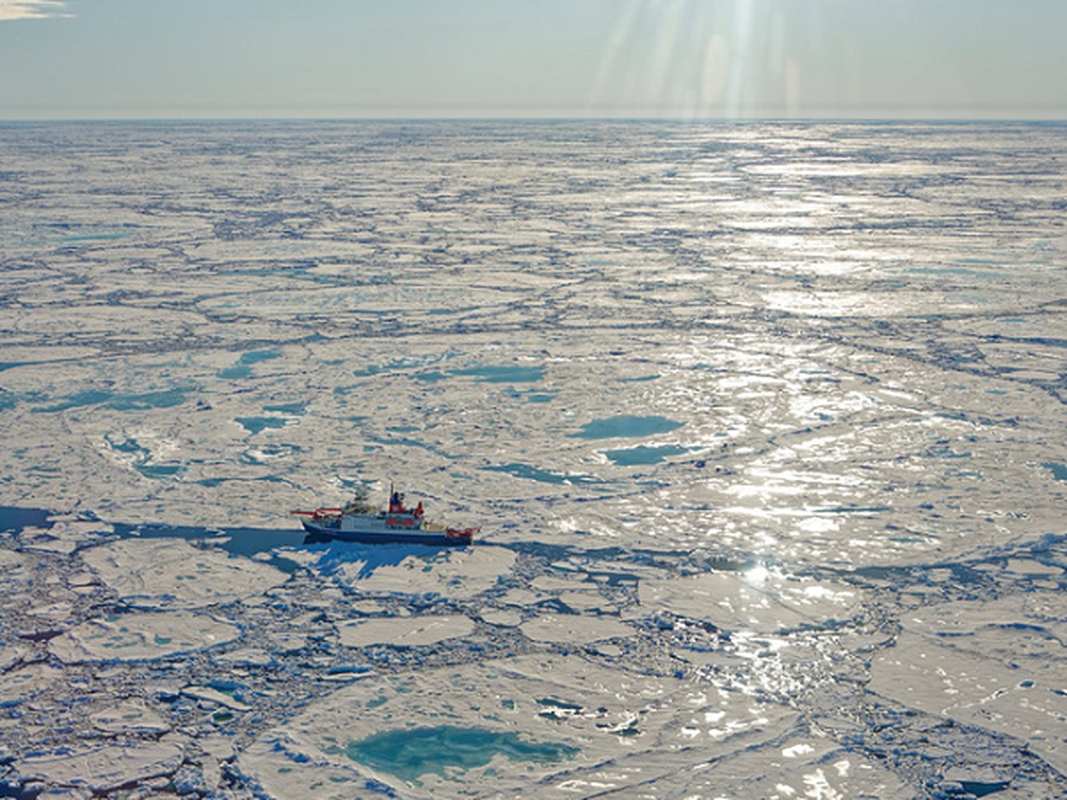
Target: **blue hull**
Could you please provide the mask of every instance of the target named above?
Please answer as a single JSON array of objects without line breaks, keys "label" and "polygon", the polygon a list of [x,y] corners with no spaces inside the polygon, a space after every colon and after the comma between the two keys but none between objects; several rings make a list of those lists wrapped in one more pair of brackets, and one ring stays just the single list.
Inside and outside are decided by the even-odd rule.
[{"label": "blue hull", "polygon": [[300,520],[304,528],[308,533],[337,540],[371,544],[409,543],[436,546],[469,546],[473,538],[468,535],[448,535],[444,533],[399,530],[380,532],[349,530],[341,530],[338,526],[323,525],[311,520]]}]

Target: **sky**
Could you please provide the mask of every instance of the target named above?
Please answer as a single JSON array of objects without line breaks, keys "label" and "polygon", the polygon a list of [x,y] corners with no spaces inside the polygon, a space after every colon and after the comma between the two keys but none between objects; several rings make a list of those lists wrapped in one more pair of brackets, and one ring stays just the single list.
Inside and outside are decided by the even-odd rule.
[{"label": "sky", "polygon": [[351,118],[649,118],[694,119],[804,118],[863,119],[1067,119],[1067,0],[0,0],[0,119]]}]

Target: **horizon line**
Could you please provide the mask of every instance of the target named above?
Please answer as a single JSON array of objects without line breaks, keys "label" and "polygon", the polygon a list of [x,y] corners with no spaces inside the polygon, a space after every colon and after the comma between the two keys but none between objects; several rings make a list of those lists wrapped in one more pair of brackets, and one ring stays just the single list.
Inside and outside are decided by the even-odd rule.
[{"label": "horizon line", "polygon": [[283,123],[366,123],[467,122],[532,123],[587,122],[701,124],[791,123],[884,124],[896,123],[963,124],[1067,124],[1067,115],[1054,117],[1032,116],[1004,117],[910,116],[776,116],[772,115],[735,117],[721,116],[636,116],[548,115],[526,116],[520,115],[466,116],[462,115],[436,116],[432,115],[330,116],[168,116],[0,117],[0,124],[76,124],[99,123],[251,123],[260,122]]}]

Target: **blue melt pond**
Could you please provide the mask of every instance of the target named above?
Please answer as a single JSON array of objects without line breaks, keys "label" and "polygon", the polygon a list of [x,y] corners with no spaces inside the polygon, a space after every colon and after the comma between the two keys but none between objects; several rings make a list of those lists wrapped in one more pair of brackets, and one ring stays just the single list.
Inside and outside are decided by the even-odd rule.
[{"label": "blue melt pond", "polygon": [[653,446],[642,446],[631,448],[605,451],[604,455],[613,462],[621,466],[650,465],[659,463],[667,458],[684,454],[688,452],[687,448],[673,445]]},{"label": "blue melt pond", "polygon": [[1061,481],[1067,481],[1067,465],[1051,462],[1046,462],[1043,466],[1051,472],[1054,479]]},{"label": "blue melt pond", "polygon": [[543,379],[545,371],[542,367],[518,366],[481,366],[451,371],[453,375],[468,376],[473,376],[486,383],[534,383]]},{"label": "blue melt pond", "polygon": [[413,379],[428,383],[434,383],[448,379],[451,375],[438,371],[431,371],[427,372],[419,373],[413,376]]},{"label": "blue melt pond", "polygon": [[471,769],[487,765],[496,755],[502,755],[511,760],[541,763],[556,763],[576,756],[580,749],[560,744],[527,742],[510,732],[496,732],[485,729],[442,726],[412,730],[386,731],[357,742],[350,742],[343,752],[354,761],[391,774],[405,781],[412,781],[427,773],[445,775],[448,768]]},{"label": "blue melt pond", "polygon": [[662,416],[641,416],[621,415],[587,422],[578,433],[572,435],[572,438],[590,439],[623,438],[636,438],[664,434],[682,427],[685,423],[678,422]]},{"label": "blue melt pond", "polygon": [[135,469],[140,473],[146,477],[155,479],[174,477],[184,472],[184,467],[180,465],[168,464],[162,465],[140,464],[135,464]]},{"label": "blue melt pond", "polygon": [[280,350],[276,348],[265,350],[248,352],[241,355],[236,365],[219,371],[219,377],[227,380],[241,379],[250,377],[252,365],[266,361],[280,358],[282,354]]},{"label": "blue melt pond", "polygon": [[283,418],[273,417],[238,417],[235,421],[247,430],[252,435],[259,433],[266,429],[279,429],[285,427],[287,421]]},{"label": "blue melt pond", "polygon": [[183,404],[186,399],[186,392],[180,388],[134,395],[116,395],[106,391],[90,390],[72,395],[52,406],[33,408],[36,413],[56,413],[79,408],[99,405],[116,410],[125,411],[146,410],[156,408],[172,408]]},{"label": "blue melt pond", "polygon": [[598,479],[585,475],[574,475],[555,472],[520,463],[509,463],[500,465],[491,466],[481,468],[485,471],[502,472],[517,477],[555,485],[576,484],[585,484],[602,483]]}]

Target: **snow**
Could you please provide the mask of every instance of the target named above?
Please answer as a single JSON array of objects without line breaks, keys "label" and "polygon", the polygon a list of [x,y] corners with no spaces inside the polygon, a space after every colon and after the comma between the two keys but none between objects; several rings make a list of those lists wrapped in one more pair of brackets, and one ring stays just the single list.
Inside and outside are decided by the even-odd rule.
[{"label": "snow", "polygon": [[448,640],[467,636],[474,631],[474,622],[465,617],[441,615],[402,618],[398,619],[384,618],[352,621],[338,626],[340,642],[349,647],[365,647],[377,645],[390,645],[398,647],[414,647],[432,645]]},{"label": "snow", "polygon": [[60,752],[31,755],[22,760],[18,767],[21,780],[43,782],[54,786],[78,788],[97,793],[113,790],[155,777],[173,774],[181,764],[183,753],[181,746],[174,742],[163,741],[152,744],[135,744],[123,746],[101,746],[79,747]]},{"label": "snow", "polygon": [[138,661],[158,659],[180,654],[187,654],[232,641],[240,635],[239,629],[233,624],[216,620],[208,616],[182,611],[162,612],[134,612],[80,623],[49,642],[49,651],[63,662],[69,664],[90,661]]},{"label": "snow", "polygon": [[233,602],[262,592],[285,581],[285,574],[270,566],[246,559],[232,558],[225,553],[195,547],[185,541],[165,539],[142,540],[128,539],[89,549],[83,555],[84,562],[125,602],[140,609],[189,609]]},{"label": "snow", "polygon": [[872,662],[870,690],[931,714],[963,724],[979,726],[1029,741],[1029,747],[1061,772],[1067,770],[1067,697],[1062,688],[1067,680],[1067,663],[1061,656],[1066,631],[1062,616],[1050,616],[1067,610],[1067,601],[1057,594],[1049,599],[1018,596],[981,602],[966,601],[913,610],[904,618],[905,630],[892,648],[880,653]]}]

